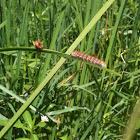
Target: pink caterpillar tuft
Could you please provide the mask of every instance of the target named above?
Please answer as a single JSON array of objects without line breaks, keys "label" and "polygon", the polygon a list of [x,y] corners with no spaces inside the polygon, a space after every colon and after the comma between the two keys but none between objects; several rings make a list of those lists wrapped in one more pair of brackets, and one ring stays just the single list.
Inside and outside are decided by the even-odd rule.
[{"label": "pink caterpillar tuft", "polygon": [[85,60],[89,62],[100,66],[105,68],[106,66],[105,62],[104,61],[89,55],[87,55],[83,53],[82,53],[79,51],[74,50],[71,54],[74,58],[75,57],[79,58],[83,60]]}]

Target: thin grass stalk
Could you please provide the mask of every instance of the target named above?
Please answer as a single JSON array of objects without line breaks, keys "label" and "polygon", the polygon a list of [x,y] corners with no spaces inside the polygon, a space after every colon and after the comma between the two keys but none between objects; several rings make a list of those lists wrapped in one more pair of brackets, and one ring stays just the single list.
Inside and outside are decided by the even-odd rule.
[{"label": "thin grass stalk", "polygon": [[[108,64],[109,59],[113,45],[115,39],[116,31],[117,33],[117,28],[118,28],[121,17],[122,16],[126,1],[127,0],[125,0],[121,2],[121,4],[117,18],[115,23],[114,28],[112,32],[112,35],[110,40],[109,47],[108,47],[105,61],[106,65]],[[102,76],[102,78],[105,77],[105,71],[103,71]],[[104,80],[102,80],[101,86],[101,90],[103,88],[103,84]]]},{"label": "thin grass stalk", "polygon": [[[78,58],[72,57],[72,56],[65,53],[62,53],[60,52],[47,49],[38,50],[34,48],[30,47],[6,47],[4,48],[0,48],[0,52],[11,51],[15,51],[16,53],[17,50],[22,51],[32,51],[33,52],[34,51],[38,53],[39,52],[43,52],[57,55],[65,58],[77,60],[81,62],[83,62],[81,59],[76,59]],[[104,68],[97,65],[91,64],[90,62],[86,62],[86,61],[83,63],[86,63],[90,65],[94,65],[94,67],[95,67],[106,70],[106,71],[114,74],[121,77],[121,74],[118,73],[113,70],[107,69],[109,68]]]},{"label": "thin grass stalk", "polygon": [[39,17],[41,18],[39,18],[41,26],[41,31],[43,40],[44,48],[46,48],[47,47],[47,43],[45,37],[45,30],[43,26],[42,15],[41,11],[42,7],[40,3],[39,5]]},{"label": "thin grass stalk", "polygon": [[[77,22],[79,30],[80,34],[81,33],[83,29],[83,25],[82,16],[80,12],[79,12],[82,7],[81,6],[79,2],[79,1],[72,0],[74,6],[76,10],[75,9],[75,14],[77,18]],[[86,39],[83,39],[81,44],[80,51],[84,50],[83,49],[83,47],[85,40]],[[77,73],[77,75],[75,77],[75,84],[79,83],[78,82],[79,73]],[[80,63],[78,62],[77,66],[77,70],[81,69],[80,68]],[[74,102],[73,100],[72,102]],[[79,99],[79,96],[78,97]]]},{"label": "thin grass stalk", "polygon": [[[27,23],[27,21],[29,9],[29,2],[27,1],[24,13],[22,25],[21,29],[20,40],[20,45],[23,45],[24,42],[25,32],[26,29],[25,29],[27,25],[26,21]],[[15,78],[14,80],[16,81],[15,86],[16,89],[18,85],[19,72],[20,74],[21,60],[22,53],[20,50],[17,54],[17,64]]]},{"label": "thin grass stalk", "polygon": [[[60,27],[64,16],[64,11],[62,11],[59,18],[58,22],[54,31],[53,34],[52,40],[50,45],[50,49],[53,49],[55,47],[55,43],[57,39]],[[46,71],[48,68],[50,62],[51,56],[50,54],[49,54],[46,59],[46,61],[43,69],[42,74],[40,78],[40,81],[42,81],[46,73]]]},{"label": "thin grass stalk", "polygon": [[83,29],[83,25],[82,18],[81,14],[79,13],[78,4],[77,6],[78,2],[76,0],[72,0],[73,4],[76,9],[75,13],[77,18],[77,21],[80,34],[81,33]]},{"label": "thin grass stalk", "polygon": [[[84,23],[84,28],[88,23],[88,19],[90,19],[90,14],[91,4],[91,0],[88,0],[86,6],[86,13]],[[86,38],[84,38],[81,43],[80,50],[82,53],[84,50],[84,45],[85,47],[87,40],[86,42]],[[83,93],[79,92],[77,96],[77,102],[78,102],[83,99],[81,99],[81,94]],[[78,73],[75,78],[75,84],[77,84],[78,83],[79,73]],[[79,70],[81,66],[81,63],[78,63],[77,70]],[[85,75],[85,74],[81,75],[80,74],[80,79],[84,79]],[[86,73],[86,71],[83,72]],[[81,8],[82,10],[82,7]]]}]

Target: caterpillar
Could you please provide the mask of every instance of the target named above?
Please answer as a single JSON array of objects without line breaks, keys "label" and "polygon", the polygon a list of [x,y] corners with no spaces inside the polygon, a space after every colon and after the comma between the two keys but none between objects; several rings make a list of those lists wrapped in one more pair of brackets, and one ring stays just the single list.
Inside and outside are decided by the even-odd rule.
[{"label": "caterpillar", "polygon": [[89,55],[82,53],[79,51],[74,50],[71,54],[71,56],[79,58],[83,60],[85,60],[89,62],[100,66],[105,68],[106,66],[106,65],[104,61]]}]

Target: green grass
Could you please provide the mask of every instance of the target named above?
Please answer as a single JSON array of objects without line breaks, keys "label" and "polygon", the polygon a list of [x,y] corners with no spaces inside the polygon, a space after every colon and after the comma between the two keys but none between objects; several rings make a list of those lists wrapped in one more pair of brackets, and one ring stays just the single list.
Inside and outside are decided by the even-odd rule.
[{"label": "green grass", "polygon": [[[67,1],[58,0],[52,1],[47,0],[39,1],[16,1],[10,0],[6,1],[2,0],[0,3],[1,14],[0,31],[1,29],[0,42],[0,111],[0,139],[40,139],[58,140],[56,139],[69,140],[76,139],[87,140],[92,139],[97,140],[106,139],[119,140],[124,139],[126,140],[139,139],[140,136],[138,131],[140,127],[139,122],[139,103],[136,102],[139,100],[140,72],[140,39],[139,34],[140,26],[139,22],[140,16],[140,5],[138,0],[128,1],[127,0],[121,1],[110,0],[106,2],[101,0],[98,1],[94,0],[83,1],[77,0]],[[74,49],[90,54],[94,53],[98,57],[106,62],[108,68],[105,68],[85,62],[81,69],[81,60],[72,57],[70,54]],[[39,38],[44,46],[44,50],[38,50],[33,47],[33,42]],[[47,116],[50,122],[41,122],[41,116]],[[60,123],[57,118],[61,115]],[[123,55],[123,59],[120,54],[125,51]]]}]

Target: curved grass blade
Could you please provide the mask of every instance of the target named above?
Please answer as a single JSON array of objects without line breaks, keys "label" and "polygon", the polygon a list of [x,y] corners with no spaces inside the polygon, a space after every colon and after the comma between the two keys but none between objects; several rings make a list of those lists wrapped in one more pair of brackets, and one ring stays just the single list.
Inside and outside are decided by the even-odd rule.
[{"label": "curved grass blade", "polygon": [[[67,54],[68,53],[64,53],[52,50],[47,49],[38,50],[41,52],[44,52],[58,55],[59,56],[71,59],[74,59],[79,61],[83,61],[83,60],[73,57],[72,56]],[[20,50],[23,51],[21,50],[28,51],[37,51],[35,48],[23,47],[8,47],[4,48],[0,48],[0,52],[7,51],[11,51]],[[121,74],[118,73],[113,70],[112,70],[98,66],[98,65],[91,64],[90,62],[84,61],[86,63],[94,66],[95,67],[102,69],[104,69],[104,70],[114,74],[115,75],[120,76],[121,78]]]}]

